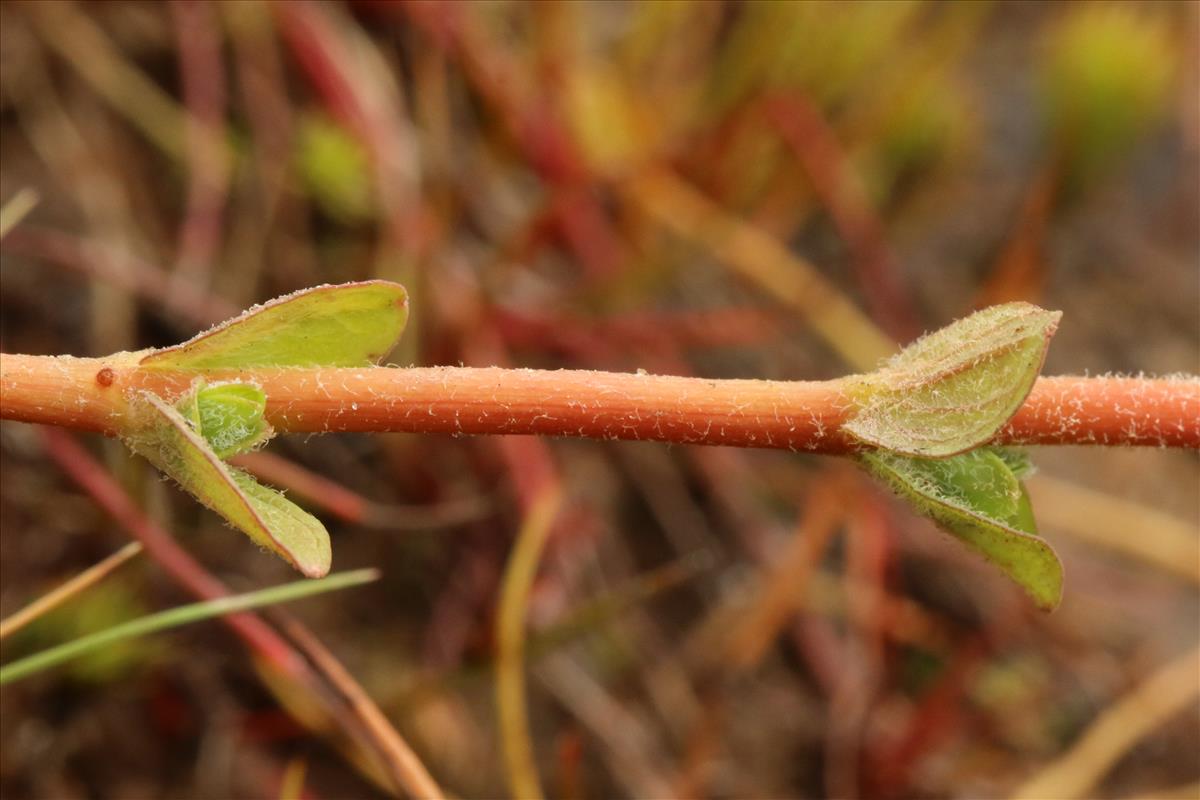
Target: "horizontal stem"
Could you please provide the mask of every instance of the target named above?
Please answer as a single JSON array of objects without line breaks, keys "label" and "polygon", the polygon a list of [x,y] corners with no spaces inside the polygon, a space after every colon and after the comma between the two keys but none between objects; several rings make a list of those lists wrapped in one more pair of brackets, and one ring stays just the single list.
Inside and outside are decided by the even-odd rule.
[{"label": "horizontal stem", "polygon": [[[267,394],[267,419],[280,432],[395,431],[453,434],[528,434],[790,449],[845,454],[857,446],[841,428],[853,408],[846,381],[804,382],[711,379],[593,371],[436,367],[393,369],[260,369],[205,372],[207,381],[238,380],[257,382]],[[1200,448],[1200,381],[1190,378],[1040,377],[1023,406],[996,439],[998,443],[1045,444],[1114,444]],[[118,434],[132,390],[147,390],[168,398],[185,392],[194,376],[187,373],[137,368],[137,355],[123,354],[101,359],[7,355],[0,356],[0,417]]]}]

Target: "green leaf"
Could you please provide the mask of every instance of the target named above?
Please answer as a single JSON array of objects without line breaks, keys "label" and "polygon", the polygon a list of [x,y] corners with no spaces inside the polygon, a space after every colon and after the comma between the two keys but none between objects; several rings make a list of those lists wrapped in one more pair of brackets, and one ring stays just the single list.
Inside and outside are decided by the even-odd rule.
[{"label": "green leaf", "polygon": [[1038,606],[1045,610],[1053,610],[1061,599],[1063,576],[1062,565],[1053,549],[1038,536],[1027,492],[1009,463],[1026,463],[1019,456],[992,448],[983,448],[944,459],[924,459],[883,452],[860,453],[858,459],[867,471],[887,484],[919,513],[932,519],[943,529],[995,564],[1026,591]]},{"label": "green leaf", "polygon": [[1022,479],[1028,477],[1035,473],[1036,469],[1031,460],[1028,451],[1022,448],[1014,447],[993,447],[988,448],[997,455],[1008,467],[1017,479]]},{"label": "green leaf", "polygon": [[307,190],[316,200],[323,210],[340,222],[351,224],[370,219],[376,211],[372,187],[370,156],[357,139],[338,123],[323,115],[312,114],[300,116],[295,156],[296,168]]},{"label": "green leaf", "polygon": [[1050,339],[1062,314],[1048,311],[1027,303],[1017,302],[987,308],[916,341],[877,372],[860,378],[854,393],[861,409],[843,426],[846,431],[864,443],[898,453],[926,457],[944,457],[965,451],[989,441],[1023,403],[1040,371]]},{"label": "green leaf", "polygon": [[180,411],[152,393],[142,392],[131,401],[133,423],[124,438],[130,448],[150,461],[203,504],[216,512],[258,544],[272,550],[308,577],[320,577],[328,572],[332,560],[328,532],[317,519],[286,499],[281,493],[257,483],[251,476],[224,463]]},{"label": "green leaf", "polygon": [[140,360],[141,367],[179,370],[234,369],[264,367],[363,367],[377,364],[394,348],[407,321],[407,294],[401,285],[385,281],[365,282],[323,286],[280,297],[217,326],[180,345],[153,352]]},{"label": "green leaf", "polygon": [[189,391],[173,405],[195,432],[199,433],[222,460],[254,449],[269,440],[274,434],[274,430],[265,420],[266,395],[257,385],[240,382],[229,382],[208,384],[201,378],[197,378]]},{"label": "green leaf", "polygon": [[188,405],[195,405],[196,428],[221,459],[249,451],[266,442],[275,433],[264,417],[266,394],[258,387],[247,383],[231,382],[208,385],[201,383]]}]

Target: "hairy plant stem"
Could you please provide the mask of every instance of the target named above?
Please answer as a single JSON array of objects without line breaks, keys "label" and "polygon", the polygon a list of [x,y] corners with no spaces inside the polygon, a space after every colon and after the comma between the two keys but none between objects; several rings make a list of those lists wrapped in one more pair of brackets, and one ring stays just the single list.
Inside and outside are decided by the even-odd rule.
[{"label": "hairy plant stem", "polygon": [[[854,377],[824,382],[704,379],[631,373],[456,367],[427,368],[301,369],[248,369],[204,372],[208,382],[237,380],[256,383],[267,393],[266,419],[280,432],[395,431],[454,434],[530,434],[788,449],[834,454],[851,452],[859,446],[841,427],[854,411]],[[1055,377],[1039,379],[1022,407],[994,441],[1005,444],[1083,444],[1200,447],[1200,378]],[[137,367],[140,354],[123,354],[100,359],[4,354],[0,359],[0,417],[119,434],[133,393],[143,389],[168,399],[186,391],[195,374]]]}]

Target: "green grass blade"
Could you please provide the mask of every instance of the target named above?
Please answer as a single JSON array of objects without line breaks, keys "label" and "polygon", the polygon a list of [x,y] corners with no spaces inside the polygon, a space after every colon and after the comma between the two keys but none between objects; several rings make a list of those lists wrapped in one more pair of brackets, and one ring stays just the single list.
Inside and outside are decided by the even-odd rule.
[{"label": "green grass blade", "polygon": [[81,656],[90,651],[124,640],[232,613],[295,600],[321,593],[338,590],[374,581],[380,576],[377,569],[363,569],[336,574],[322,579],[299,581],[242,594],[183,606],[139,618],[57,646],[16,661],[0,668],[0,685],[15,681]]}]

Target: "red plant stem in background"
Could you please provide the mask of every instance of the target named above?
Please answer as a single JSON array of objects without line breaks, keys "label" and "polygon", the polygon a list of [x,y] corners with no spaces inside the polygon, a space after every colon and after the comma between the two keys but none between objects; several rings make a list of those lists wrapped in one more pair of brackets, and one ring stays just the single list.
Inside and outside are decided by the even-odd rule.
[{"label": "red plant stem in background", "polygon": [[[213,600],[230,594],[223,584],[210,574],[176,543],[172,536],[146,516],[133,502],[112,476],[79,444],[63,431],[52,428],[41,429],[42,441],[47,455],[126,531],[143,545],[147,553],[190,593],[202,600]],[[225,615],[222,620],[234,630],[252,650],[294,679],[309,677],[307,668],[301,656],[258,616],[248,612]]]},{"label": "red plant stem in background", "polygon": [[892,737],[882,737],[876,742],[864,773],[864,795],[888,800],[911,794],[912,778],[927,758],[938,752],[939,746],[956,735],[970,737],[970,733],[963,730],[967,722],[965,696],[991,658],[1007,649],[1015,632],[1024,624],[1028,610],[1011,600],[997,608],[983,629],[971,634],[958,646],[939,676],[918,701],[902,728]]},{"label": "red plant stem in background", "polygon": [[420,252],[430,237],[415,188],[419,172],[414,134],[387,75],[373,59],[368,41],[355,37],[350,27],[343,24],[333,9],[312,3],[280,3],[268,5],[277,20],[281,34],[291,53],[333,116],[354,133],[367,150],[373,163],[376,192],[385,224],[388,246],[395,249],[404,261]]},{"label": "red plant stem in background", "polygon": [[[266,417],[279,432],[393,431],[455,434],[526,434],[788,449],[834,454],[855,451],[855,441],[840,429],[853,409],[846,381],[802,382],[709,379],[594,371],[438,367],[397,369],[265,369],[206,371],[206,379],[251,381],[261,386],[267,397]],[[1008,444],[1120,444],[1200,448],[1200,380],[1105,377],[1040,377],[1023,406],[993,441]],[[136,368],[129,353],[102,360],[5,354],[0,360],[0,417],[118,434],[130,390],[147,390],[168,398],[188,389],[193,374]]]},{"label": "red plant stem in background", "polygon": [[187,156],[189,175],[186,213],[180,230],[177,279],[208,285],[212,263],[216,260],[222,237],[222,215],[225,204],[229,170],[224,142],[225,76],[221,53],[221,38],[215,17],[216,7],[196,0],[175,0],[169,6],[179,48],[180,74],[184,97],[189,113],[187,133]]},{"label": "red plant stem in background", "polygon": [[[298,685],[295,691],[304,692],[351,736],[360,730],[365,743],[377,749],[392,778],[415,798],[440,798],[443,794],[415,755],[345,668],[304,626],[288,617],[288,632],[314,660],[315,670],[303,656],[260,617],[250,611],[225,615],[221,619],[258,655]],[[46,427],[40,431],[46,454],[128,533],[144,545],[146,553],[186,590],[202,600],[216,599],[230,594],[223,584],[200,565],[164,529],[145,516],[115,479],[80,445],[64,431]],[[324,693],[321,677],[349,700],[350,711],[331,705]]]},{"label": "red plant stem in background", "polygon": [[354,524],[363,524],[371,512],[371,504],[367,499],[340,484],[316,474],[299,465],[268,452],[254,452],[236,456],[231,460],[234,464],[275,485],[284,487],[320,506],[333,515]]},{"label": "red plant stem in background", "polygon": [[867,192],[828,122],[813,102],[802,94],[793,93],[766,98],[765,109],[767,117],[798,158],[814,190],[850,251],[860,288],[870,308],[873,317],[892,338],[902,342],[912,341],[923,331],[888,245],[886,230],[871,205]]},{"label": "red plant stem in background", "polygon": [[600,176],[592,173],[578,143],[565,123],[553,81],[534,86],[506,48],[492,40],[485,27],[480,25],[474,10],[467,5],[406,3],[398,7],[414,25],[459,62],[469,83],[504,123],[518,148],[550,188],[547,221],[591,279],[607,279],[626,259],[624,248],[600,204],[588,187],[599,183]]}]

